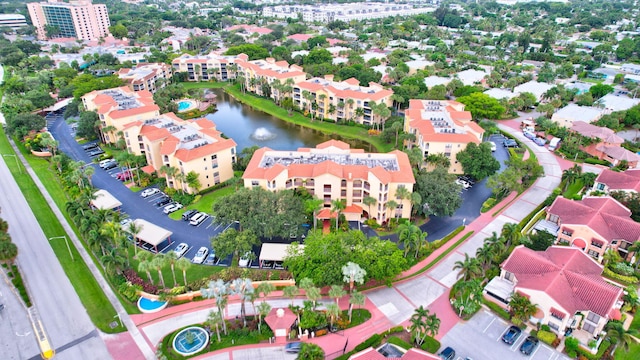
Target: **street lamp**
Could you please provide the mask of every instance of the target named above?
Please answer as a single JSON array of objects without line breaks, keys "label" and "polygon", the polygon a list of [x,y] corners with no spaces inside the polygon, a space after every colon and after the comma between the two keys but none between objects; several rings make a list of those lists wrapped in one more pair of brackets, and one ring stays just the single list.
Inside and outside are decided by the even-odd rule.
[{"label": "street lamp", "polygon": [[459,317],[461,317],[461,315],[465,307],[463,306],[465,305],[461,305],[459,309]]},{"label": "street lamp", "polygon": [[70,246],[68,242],[68,238],[65,236],[55,236],[57,237],[52,237],[48,239],[50,241],[54,239],[58,239],[62,238],[65,239],[65,242],[69,252],[70,256],[73,262],[74,261],[75,261],[74,257],[71,251]]},{"label": "street lamp", "polygon": [[462,226],[464,227],[466,223],[466,218],[463,218]]},{"label": "street lamp", "polygon": [[16,155],[14,154],[1,154],[6,157],[9,156],[14,158],[20,174],[22,174],[20,164],[18,160]]}]

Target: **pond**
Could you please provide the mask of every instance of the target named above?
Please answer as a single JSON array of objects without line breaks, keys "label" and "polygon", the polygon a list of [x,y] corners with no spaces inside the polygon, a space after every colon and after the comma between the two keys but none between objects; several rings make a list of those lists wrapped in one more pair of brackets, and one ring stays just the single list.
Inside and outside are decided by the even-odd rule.
[{"label": "pond", "polygon": [[238,152],[245,148],[256,145],[260,147],[268,147],[275,150],[296,150],[301,147],[313,147],[322,142],[332,139],[342,140],[350,144],[352,148],[362,148],[369,152],[372,147],[367,143],[356,140],[343,139],[334,134],[328,135],[321,132],[289,123],[278,118],[254,109],[236,100],[221,89],[208,90],[216,94],[217,112],[205,116],[216,124],[217,129],[236,142]]}]

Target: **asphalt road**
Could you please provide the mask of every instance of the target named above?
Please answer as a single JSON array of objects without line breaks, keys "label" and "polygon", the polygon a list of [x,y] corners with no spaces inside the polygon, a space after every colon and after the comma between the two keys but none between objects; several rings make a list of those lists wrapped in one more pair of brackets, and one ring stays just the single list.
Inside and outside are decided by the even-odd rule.
[{"label": "asphalt road", "polygon": [[[32,301],[41,320],[51,345],[56,351],[56,359],[107,359],[111,358],[70,282],[66,276],[26,200],[6,166],[5,160],[3,157],[0,161],[0,195],[0,206],[3,210],[1,215],[9,224],[9,233],[20,251],[17,259],[30,292]],[[34,353],[2,353],[2,358],[18,358],[23,359],[40,358],[39,351]],[[15,337],[0,337],[3,349],[20,343]],[[10,302],[10,308],[4,311],[15,311],[16,316],[22,313]],[[22,327],[16,329],[22,336],[26,332]],[[25,345],[25,351],[32,348]],[[63,241],[61,238],[52,241]]]}]

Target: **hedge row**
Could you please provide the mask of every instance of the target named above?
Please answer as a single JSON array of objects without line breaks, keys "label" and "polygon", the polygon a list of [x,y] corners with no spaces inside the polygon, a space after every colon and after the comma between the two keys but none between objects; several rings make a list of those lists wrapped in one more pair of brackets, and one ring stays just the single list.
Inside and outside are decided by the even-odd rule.
[{"label": "hedge row", "polygon": [[635,284],[639,281],[638,280],[635,276],[627,276],[615,273],[610,269],[606,267],[605,267],[603,271],[603,275],[613,280],[618,281],[623,283],[623,285],[630,285]]},{"label": "hedge row", "polygon": [[498,305],[490,301],[483,298],[483,303],[488,307],[495,313],[503,319],[509,321],[510,321],[511,317],[509,313],[504,309]]},{"label": "hedge row", "polygon": [[398,346],[406,350],[408,350],[412,348],[413,346],[409,343],[395,336],[390,336],[387,340],[387,342]]},{"label": "hedge row", "polygon": [[539,330],[541,331],[538,331],[537,336],[540,340],[541,341],[549,345],[551,345],[557,338],[556,334],[552,332],[543,330]]},{"label": "hedge row", "polygon": [[437,340],[432,337],[428,336],[427,336],[424,342],[421,347],[421,349],[427,352],[434,354],[438,351],[441,346],[441,343]]}]

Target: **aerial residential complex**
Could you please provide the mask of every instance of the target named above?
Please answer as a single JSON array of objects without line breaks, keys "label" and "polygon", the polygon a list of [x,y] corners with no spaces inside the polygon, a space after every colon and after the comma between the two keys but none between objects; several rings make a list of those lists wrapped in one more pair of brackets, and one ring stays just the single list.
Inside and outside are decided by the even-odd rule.
[{"label": "aerial residential complex", "polygon": [[472,142],[478,144],[482,141],[484,130],[476,123],[472,121],[471,113],[464,110],[464,105],[455,101],[423,100],[414,99],[409,101],[409,107],[405,112],[404,131],[415,135],[415,141],[409,142],[408,146],[418,146],[421,150],[424,157],[437,154],[443,154],[451,161],[449,171],[455,173],[463,173],[462,167],[456,159],[457,153],[466,149],[467,144]]},{"label": "aerial residential complex", "polygon": [[270,7],[264,7],[262,15],[265,17],[288,18],[297,18],[301,16],[302,20],[308,22],[321,22],[326,23],[337,20],[348,22],[352,20],[359,20],[390,17],[393,16],[408,16],[435,11],[435,8],[416,8],[412,5],[387,3],[368,3],[364,7],[362,3],[354,3],[352,4],[303,5],[282,5]]},{"label": "aerial residential complex", "polygon": [[244,54],[240,54],[236,56],[230,56],[220,55],[213,53],[206,55],[194,55],[184,54],[176,58],[171,62],[175,72],[186,72],[188,81],[208,80],[215,79],[219,81],[224,81],[231,80],[236,78],[236,67],[234,64],[238,61],[248,61],[248,56]]},{"label": "aerial residential complex", "polygon": [[134,92],[128,86],[106,90],[94,91],[83,96],[83,104],[87,110],[95,110],[99,115],[103,140],[107,143],[114,143],[123,138],[129,152],[138,155],[146,155],[148,165],[144,170],[148,172],[159,171],[162,166],[177,168],[180,175],[165,174],[167,185],[172,188],[179,188],[190,193],[197,192],[202,189],[192,189],[185,182],[183,176],[194,170],[198,175],[202,188],[210,187],[234,177],[232,166],[236,159],[236,144],[233,140],[223,138],[212,121],[205,119],[187,121],[180,119],[172,113],[160,115],[158,106],[154,103],[151,93],[145,90]]},{"label": "aerial residential complex", "polygon": [[[353,78],[339,82],[333,81],[333,75],[328,75],[323,78],[314,78],[296,83],[293,87],[293,100],[295,105],[301,108],[308,108],[319,117],[334,120],[350,120],[367,125],[378,124],[382,122],[381,118],[376,118],[371,107],[373,102],[378,104],[383,103],[389,107],[393,104],[391,97],[394,91],[386,89],[381,85],[373,82],[366,87],[360,86],[359,81]],[[314,101],[316,105],[315,109],[311,105]]]},{"label": "aerial residential complex", "polygon": [[133,90],[137,91],[147,90],[155,94],[156,89],[164,87],[173,75],[169,65],[161,63],[149,63],[147,64],[139,64],[130,69],[126,68],[119,69],[118,77],[126,81]]},{"label": "aerial residential complex", "polygon": [[71,38],[75,38],[79,40],[96,40],[110,35],[109,30],[110,22],[106,5],[102,4],[92,4],[92,0],[81,0],[65,2],[58,0],[48,0],[47,2],[35,3],[28,3],[27,6],[31,20],[36,29],[38,39],[43,40],[48,38],[47,31],[47,27],[55,27],[58,33],[51,37]]},{"label": "aerial residential complex", "polygon": [[[412,192],[415,181],[408,157],[404,152],[395,150],[389,153],[366,153],[361,149],[351,149],[348,144],[334,139],[320,144],[315,148],[300,148],[296,151],[277,151],[267,148],[261,148],[255,152],[243,176],[245,187],[261,187],[270,191],[274,191],[304,187],[314,196],[324,201],[325,211],[330,211],[332,200],[346,200],[346,208],[343,212],[348,220],[359,221],[363,215],[382,223],[393,217],[409,218],[411,211],[411,203],[410,196],[401,197],[397,189],[406,188],[408,195]],[[376,201],[369,206],[364,199],[372,196]],[[387,205],[393,200],[397,207],[391,208]]]}]

